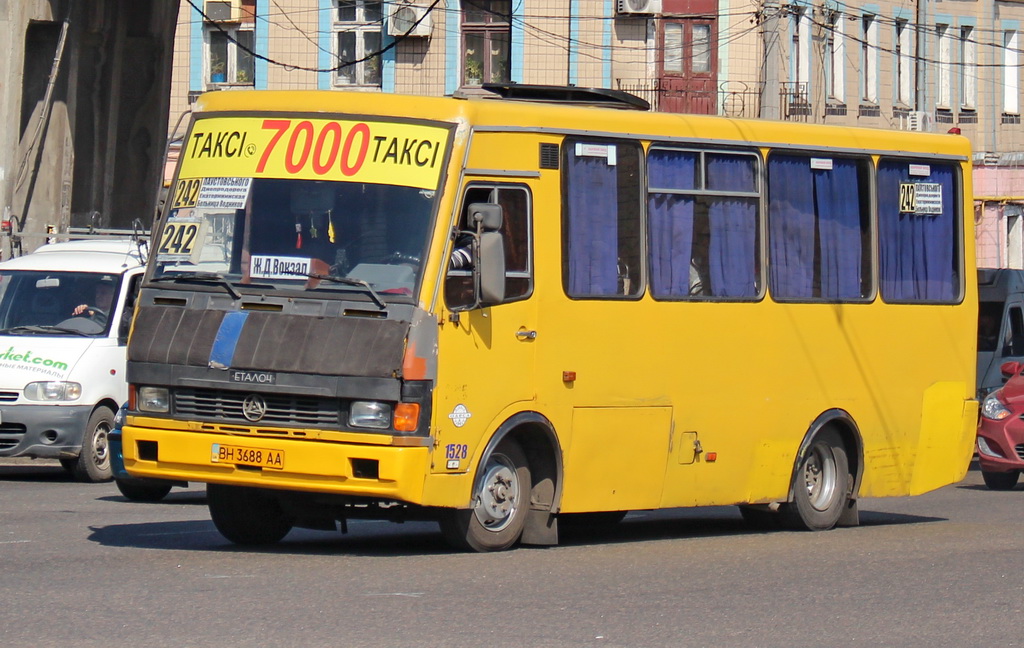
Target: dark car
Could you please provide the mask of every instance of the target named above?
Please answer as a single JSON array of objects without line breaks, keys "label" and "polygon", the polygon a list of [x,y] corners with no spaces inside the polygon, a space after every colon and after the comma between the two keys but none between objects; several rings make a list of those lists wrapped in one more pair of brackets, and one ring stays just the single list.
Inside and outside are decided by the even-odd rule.
[{"label": "dark car", "polygon": [[154,502],[162,500],[170,491],[173,486],[187,486],[188,483],[153,479],[146,479],[131,477],[125,469],[123,458],[122,431],[127,409],[127,403],[121,407],[114,420],[114,426],[108,435],[110,455],[111,471],[117,487],[124,497],[132,501]]},{"label": "dark car", "polygon": [[1004,385],[987,395],[981,404],[981,416],[978,430],[977,445],[979,461],[985,483],[990,488],[996,490],[1008,490],[1014,488],[1024,467],[1024,384],[1024,363],[1013,361],[1001,364],[1001,373],[1008,379]]}]

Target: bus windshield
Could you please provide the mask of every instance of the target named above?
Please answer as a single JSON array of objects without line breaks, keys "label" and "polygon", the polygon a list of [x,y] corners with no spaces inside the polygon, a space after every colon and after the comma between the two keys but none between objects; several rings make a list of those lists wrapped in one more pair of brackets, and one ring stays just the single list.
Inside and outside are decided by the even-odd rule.
[{"label": "bus windshield", "polygon": [[[435,192],[411,187],[378,184],[261,178],[240,179],[239,183],[251,185],[244,208],[198,207],[171,210],[157,247],[155,279],[199,273],[242,284],[254,283],[277,287],[304,285],[310,277],[363,280],[381,295],[412,295],[419,277],[426,248]],[[344,287],[345,283],[318,282],[321,288]]]},{"label": "bus windshield", "polygon": [[377,302],[413,296],[422,273],[448,139],[448,129],[432,125],[328,119],[279,119],[244,117],[197,118],[185,143],[166,218],[156,240],[151,281],[219,283],[234,295],[237,287],[362,292]]}]

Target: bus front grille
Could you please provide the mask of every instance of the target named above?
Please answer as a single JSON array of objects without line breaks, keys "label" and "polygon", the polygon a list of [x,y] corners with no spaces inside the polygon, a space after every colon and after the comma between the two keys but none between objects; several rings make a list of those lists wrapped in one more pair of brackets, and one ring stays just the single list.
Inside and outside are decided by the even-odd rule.
[{"label": "bus front grille", "polygon": [[281,394],[259,394],[266,406],[265,414],[256,421],[245,417],[243,403],[250,393],[216,389],[177,389],[174,393],[174,413],[180,416],[200,420],[224,422],[234,422],[247,425],[257,422],[262,425],[280,425],[310,427],[337,427],[339,423],[339,401],[332,399]]}]

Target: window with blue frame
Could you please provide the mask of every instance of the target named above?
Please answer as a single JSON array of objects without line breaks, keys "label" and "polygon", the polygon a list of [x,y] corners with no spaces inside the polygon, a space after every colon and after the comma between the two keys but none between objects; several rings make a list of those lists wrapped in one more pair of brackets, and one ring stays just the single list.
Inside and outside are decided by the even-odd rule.
[{"label": "window with blue frame", "polygon": [[335,0],[335,8],[333,26],[335,37],[335,58],[339,67],[335,74],[335,86],[357,86],[369,88],[379,88],[381,84],[381,58],[380,54],[382,42],[383,4],[380,0]]},{"label": "window with blue frame", "polygon": [[563,201],[563,279],[566,292],[572,298],[610,298],[639,297],[643,292],[642,253],[642,150],[639,143],[598,139],[569,139],[564,143]]},{"label": "window with blue frame", "polygon": [[881,298],[889,302],[957,303],[962,297],[963,253],[960,245],[962,214],[958,165],[949,162],[884,158],[878,163],[877,180],[877,204],[879,236]]},{"label": "window with blue frame", "polygon": [[771,154],[768,160],[768,193],[769,289],[773,299],[809,301],[855,301],[867,299],[871,292],[870,255],[870,159],[865,159],[788,154]]},{"label": "window with blue frame", "polygon": [[648,208],[652,295],[657,299],[755,299],[761,294],[759,157],[755,153],[705,150],[686,150],[652,146],[648,156]]}]

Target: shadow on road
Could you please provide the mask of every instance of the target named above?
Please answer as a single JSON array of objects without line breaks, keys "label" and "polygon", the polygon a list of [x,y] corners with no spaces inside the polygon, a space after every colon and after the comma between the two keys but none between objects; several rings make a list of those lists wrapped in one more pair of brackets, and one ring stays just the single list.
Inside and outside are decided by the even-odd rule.
[{"label": "shadow on road", "polygon": [[[408,522],[400,524],[374,520],[354,520],[349,522],[349,533],[295,529],[277,545],[254,547],[235,546],[219,534],[210,520],[195,521],[158,522],[91,527],[90,541],[109,546],[196,551],[308,555],[389,556],[415,556],[458,553],[446,544],[434,522]],[[715,536],[751,536],[798,533],[781,529],[767,531],[754,529],[743,520],[735,507],[708,507],[704,508],[632,513],[620,524],[587,526],[565,525],[560,529],[559,545],[564,546],[581,546],[667,540],[682,540]],[[874,511],[861,511],[861,527],[917,524],[942,521],[946,518],[920,516]],[[204,500],[200,492],[186,503],[198,503]]]},{"label": "shadow on road", "polygon": [[0,481],[48,482],[58,483],[67,482],[75,483],[72,476],[61,466],[55,463],[35,464],[25,463],[12,465],[0,465]]}]

